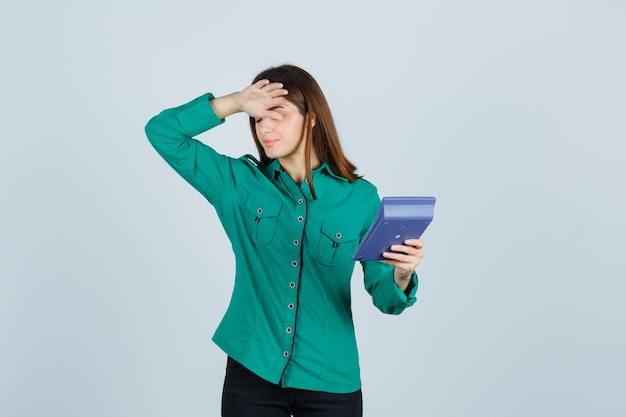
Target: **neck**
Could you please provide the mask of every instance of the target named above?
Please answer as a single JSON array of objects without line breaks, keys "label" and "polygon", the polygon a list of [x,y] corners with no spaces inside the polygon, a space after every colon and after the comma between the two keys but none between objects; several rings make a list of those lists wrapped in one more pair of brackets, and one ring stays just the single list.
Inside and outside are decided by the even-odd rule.
[{"label": "neck", "polygon": [[[279,158],[280,165],[290,176],[298,185],[301,185],[306,177],[306,164],[303,156],[300,160],[295,160],[292,158]],[[314,152],[311,159],[311,170],[318,168],[322,163]]]}]

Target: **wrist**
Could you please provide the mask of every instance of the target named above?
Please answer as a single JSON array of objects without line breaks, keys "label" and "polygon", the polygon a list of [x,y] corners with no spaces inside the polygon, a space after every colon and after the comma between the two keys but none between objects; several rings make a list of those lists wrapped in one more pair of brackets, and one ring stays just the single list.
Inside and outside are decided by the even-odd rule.
[{"label": "wrist", "polygon": [[413,270],[408,272],[398,269],[400,268],[395,268],[394,271],[394,279],[398,282],[408,282],[413,274]]},{"label": "wrist", "polygon": [[245,112],[245,103],[243,97],[242,91],[238,91],[233,93],[229,95],[232,99],[233,103],[233,107],[235,110],[235,112]]},{"label": "wrist", "polygon": [[232,93],[227,95],[215,98],[209,101],[216,115],[221,119],[223,119],[231,115],[242,111],[238,96],[239,93]]}]

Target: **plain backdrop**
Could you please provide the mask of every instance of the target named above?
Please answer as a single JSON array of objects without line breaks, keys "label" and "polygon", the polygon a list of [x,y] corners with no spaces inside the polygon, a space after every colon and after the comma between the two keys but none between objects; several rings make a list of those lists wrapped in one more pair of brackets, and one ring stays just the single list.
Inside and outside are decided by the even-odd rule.
[{"label": "plain backdrop", "polygon": [[[243,89],[262,68],[289,62],[311,71],[327,94],[347,155],[383,195],[436,195],[435,220],[425,234],[426,257],[418,269],[420,284],[417,304],[396,318],[378,312],[365,292],[358,264],[353,277],[353,307],[360,350],[366,417],[626,416],[626,287],[624,271],[626,220],[626,3],[617,0],[337,1],[82,1],[1,1],[0,11],[0,415],[8,417],[103,417],[218,416],[226,356],[209,340],[228,304],[233,284],[233,256],[213,208],[163,162],[146,141],[143,128],[148,119],[165,108],[180,105],[208,91],[220,95]],[[235,115],[219,128],[199,138],[232,157],[255,152],[244,115]]]}]

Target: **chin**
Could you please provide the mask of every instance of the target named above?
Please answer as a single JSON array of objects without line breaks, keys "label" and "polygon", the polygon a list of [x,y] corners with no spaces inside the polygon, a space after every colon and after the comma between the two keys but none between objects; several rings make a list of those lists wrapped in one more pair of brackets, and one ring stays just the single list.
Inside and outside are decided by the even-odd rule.
[{"label": "chin", "polygon": [[282,156],[280,153],[270,150],[265,150],[265,153],[268,158],[272,159],[276,159]]}]

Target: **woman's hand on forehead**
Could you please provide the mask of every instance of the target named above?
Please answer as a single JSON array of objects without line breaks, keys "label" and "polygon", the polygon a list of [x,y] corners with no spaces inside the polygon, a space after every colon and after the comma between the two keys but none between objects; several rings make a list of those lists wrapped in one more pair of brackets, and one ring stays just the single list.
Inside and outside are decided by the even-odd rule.
[{"label": "woman's hand on forehead", "polygon": [[257,120],[265,117],[269,117],[280,121],[284,117],[274,109],[289,104],[285,97],[289,92],[283,88],[283,83],[271,82],[265,78],[247,87],[237,94],[237,101],[241,110]]}]

